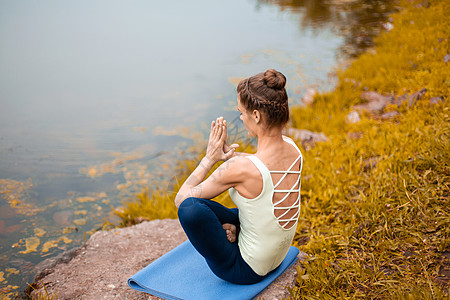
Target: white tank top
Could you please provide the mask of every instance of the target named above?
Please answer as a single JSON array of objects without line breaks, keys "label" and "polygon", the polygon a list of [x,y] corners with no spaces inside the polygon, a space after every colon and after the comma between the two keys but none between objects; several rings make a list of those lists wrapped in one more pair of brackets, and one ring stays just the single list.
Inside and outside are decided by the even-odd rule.
[{"label": "white tank top", "polygon": [[[255,165],[262,175],[263,185],[261,193],[256,198],[248,199],[242,196],[233,187],[229,191],[230,195],[233,201],[239,209],[240,231],[238,241],[238,245],[242,256],[245,261],[258,275],[263,276],[279,266],[287,254],[295,233],[300,209],[300,179],[303,162],[302,154],[298,148],[292,140],[286,138],[285,141],[293,145],[300,154],[287,171],[270,171],[255,155],[247,156]],[[277,190],[277,188],[288,174],[298,174],[298,179],[290,190]],[[294,204],[289,206],[284,206],[283,201],[293,192],[298,192],[298,197]],[[275,192],[285,193],[286,195],[279,201],[273,204],[273,196]],[[284,174],[278,182],[274,185],[270,173]],[[276,218],[275,211],[277,209],[287,210],[281,215]],[[300,159],[300,170],[292,170],[292,169]],[[287,213],[295,209],[293,217],[286,217]]]}]

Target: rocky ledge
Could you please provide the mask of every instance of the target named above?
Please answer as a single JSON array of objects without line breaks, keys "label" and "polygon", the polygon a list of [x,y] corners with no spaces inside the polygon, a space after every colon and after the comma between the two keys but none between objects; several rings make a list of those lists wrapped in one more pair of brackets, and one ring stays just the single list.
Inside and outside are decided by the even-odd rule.
[{"label": "rocky ledge", "polygon": [[[177,219],[166,219],[146,222],[130,227],[97,232],[88,241],[84,246],[65,253],[58,257],[47,259],[36,267],[37,273],[34,284],[35,289],[31,294],[33,299],[38,299],[40,295],[54,295],[59,299],[160,299],[148,294],[136,291],[128,287],[127,279],[150,263],[186,240],[187,239]],[[257,299],[281,299],[289,297],[289,293],[286,287],[292,287],[296,281],[297,262],[267,288]]]}]

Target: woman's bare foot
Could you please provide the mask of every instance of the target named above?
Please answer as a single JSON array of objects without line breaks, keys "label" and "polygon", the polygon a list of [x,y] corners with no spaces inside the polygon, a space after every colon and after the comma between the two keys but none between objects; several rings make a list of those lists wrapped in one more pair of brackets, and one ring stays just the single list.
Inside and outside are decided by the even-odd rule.
[{"label": "woman's bare foot", "polygon": [[226,231],[227,239],[230,241],[228,242],[234,243],[236,240],[236,226],[232,224],[226,223],[221,225],[223,225],[223,229]]}]

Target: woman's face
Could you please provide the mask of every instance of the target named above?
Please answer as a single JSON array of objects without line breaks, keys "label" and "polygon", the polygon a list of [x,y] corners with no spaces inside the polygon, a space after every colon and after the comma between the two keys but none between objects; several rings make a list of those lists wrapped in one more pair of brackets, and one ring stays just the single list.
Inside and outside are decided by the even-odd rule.
[{"label": "woman's face", "polygon": [[242,120],[245,127],[248,132],[249,137],[256,137],[256,133],[255,128],[256,130],[257,123],[251,112],[250,112],[241,104],[239,96],[238,97],[237,101],[238,103],[237,109],[240,113],[240,119]]}]

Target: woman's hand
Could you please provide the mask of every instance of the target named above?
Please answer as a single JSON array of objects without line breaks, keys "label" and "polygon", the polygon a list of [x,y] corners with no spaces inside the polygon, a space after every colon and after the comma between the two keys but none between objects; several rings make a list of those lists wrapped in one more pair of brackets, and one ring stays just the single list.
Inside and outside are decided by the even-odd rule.
[{"label": "woman's hand", "polygon": [[211,123],[211,130],[206,153],[206,158],[214,163],[221,160],[225,161],[232,157],[236,148],[239,146],[236,144],[229,146],[226,144],[227,138],[227,132],[226,121],[221,117]]},{"label": "woman's hand", "polygon": [[218,118],[223,120],[223,123],[225,127],[225,138],[223,148],[224,153],[228,153],[230,151],[235,151],[239,146],[239,144],[233,144],[229,146],[228,147],[227,140],[227,123],[225,119],[224,121],[222,117],[220,118]]},{"label": "woman's hand", "polygon": [[233,166],[223,164],[208,178],[204,181],[206,176],[216,162],[222,160],[226,161],[233,156],[238,145],[234,144],[230,146],[226,145],[227,135],[226,121],[221,117],[211,123],[211,130],[206,155],[192,173],[181,186],[175,198],[175,204],[178,208],[183,201],[189,197],[194,197],[211,199],[233,186],[236,182],[236,173]]}]

